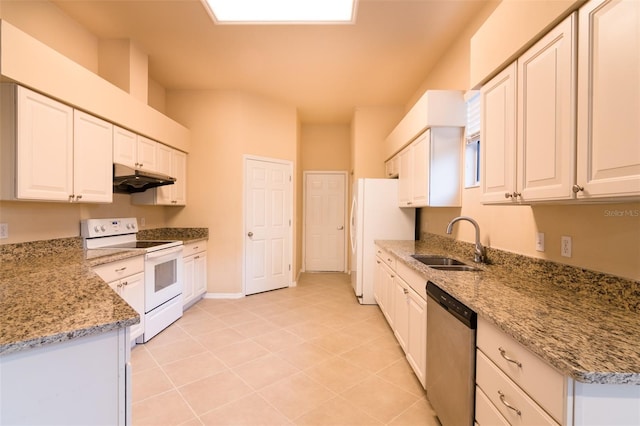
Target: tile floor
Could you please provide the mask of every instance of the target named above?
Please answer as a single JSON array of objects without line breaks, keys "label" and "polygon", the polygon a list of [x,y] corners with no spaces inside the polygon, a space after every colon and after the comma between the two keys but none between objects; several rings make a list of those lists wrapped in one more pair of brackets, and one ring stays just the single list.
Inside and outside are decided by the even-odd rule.
[{"label": "tile floor", "polygon": [[249,296],[238,300],[203,300],[187,310],[182,318],[146,344],[136,346],[132,351],[133,425],[435,425],[440,425],[392,332],[377,306],[360,306],[354,297],[347,274],[303,274],[296,287]]}]

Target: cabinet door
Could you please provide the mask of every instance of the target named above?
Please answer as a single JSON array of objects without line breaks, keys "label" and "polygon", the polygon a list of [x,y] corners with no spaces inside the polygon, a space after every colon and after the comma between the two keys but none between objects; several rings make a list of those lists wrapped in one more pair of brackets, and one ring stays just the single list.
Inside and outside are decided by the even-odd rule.
[{"label": "cabinet door", "polygon": [[616,1],[592,0],[580,9],[578,76],[577,185],[584,189],[576,194],[578,198],[588,199],[595,198],[640,196],[640,127],[638,118],[640,114],[640,11],[640,3],[636,0]]},{"label": "cabinet door", "polygon": [[430,158],[429,160],[431,130],[427,130],[412,143],[410,147],[412,151],[412,173],[411,178],[412,180],[411,207],[421,207],[429,205],[429,194]]},{"label": "cabinet door", "polygon": [[137,135],[134,133],[114,125],[113,150],[113,162],[116,163],[125,165],[132,168],[136,168],[137,164]]},{"label": "cabinet door", "polygon": [[207,259],[206,252],[201,252],[195,256],[194,261],[194,296],[196,297],[200,296],[206,292],[207,288]]},{"label": "cabinet door", "polygon": [[155,203],[161,205],[186,205],[186,153],[171,149],[170,164],[170,170],[167,174],[177,179],[173,185],[169,185],[158,187],[156,191],[156,198]]},{"label": "cabinet door", "polygon": [[22,87],[17,87],[17,100],[16,171],[16,190],[15,197],[19,199],[61,201],[68,201],[73,192],[73,109],[65,105]]},{"label": "cabinet door", "polygon": [[393,329],[394,325],[394,313],[395,309],[394,302],[394,295],[393,291],[394,287],[395,272],[389,268],[386,264],[383,264],[383,268],[384,272],[382,277],[383,279],[381,289],[382,310],[388,323]]},{"label": "cabinet door", "polygon": [[399,160],[398,159],[399,170],[398,174],[399,178],[398,185],[398,201],[400,207],[407,207],[411,206],[413,189],[412,190],[413,178],[412,179],[413,174],[412,169],[413,165],[412,152],[409,146],[398,154]]},{"label": "cabinet door", "polygon": [[398,341],[405,352],[408,352],[409,323],[408,302],[408,285],[397,275],[393,282],[394,304],[394,333]]},{"label": "cabinet door", "polygon": [[179,151],[174,151],[172,159],[172,176],[176,178],[173,190],[174,195],[173,200],[175,205],[186,205],[187,167],[187,154]]},{"label": "cabinet door", "polygon": [[481,106],[482,110],[481,127],[482,141],[481,156],[482,194],[481,201],[485,203],[500,203],[516,201],[513,196],[516,186],[516,63],[513,63],[481,88]]},{"label": "cabinet door", "polygon": [[156,145],[157,151],[157,163],[156,172],[166,175],[172,176],[172,161],[173,149],[165,145],[159,143]]},{"label": "cabinet door", "polygon": [[137,167],[140,169],[152,172],[156,172],[158,159],[157,158],[157,142],[142,136],[138,135],[137,138]]},{"label": "cabinet door", "polygon": [[382,297],[382,289],[384,278],[384,270],[382,265],[383,261],[377,256],[375,260],[374,273],[374,281],[373,290],[374,298],[383,313],[384,313],[384,307]]},{"label": "cabinet door", "polygon": [[75,201],[86,202],[96,202],[111,203],[113,196],[113,162],[112,158],[113,128],[112,124],[91,115],[75,110],[74,117],[74,187]]},{"label": "cabinet door", "polygon": [[518,183],[517,187],[523,201],[574,199],[572,188],[574,182],[575,158],[575,113],[574,90],[576,59],[576,14],[573,14],[552,30],[518,59],[518,104],[517,165]]},{"label": "cabinet door", "polygon": [[144,273],[139,273],[120,280],[120,295],[127,303],[137,311],[140,316],[140,323],[130,327],[130,338],[132,342],[138,337],[142,335],[144,331],[144,316],[145,312],[144,301]]},{"label": "cabinet door", "polygon": [[183,282],[183,289],[182,293],[183,299],[183,306],[187,305],[193,300],[194,294],[195,265],[194,259],[195,255],[184,257],[184,262],[183,269],[184,273]]},{"label": "cabinet door", "polygon": [[426,357],[427,351],[426,328],[427,324],[426,309],[426,300],[419,296],[419,295],[409,287],[407,296],[408,302],[408,322],[409,326],[407,359],[424,388],[426,381]]}]

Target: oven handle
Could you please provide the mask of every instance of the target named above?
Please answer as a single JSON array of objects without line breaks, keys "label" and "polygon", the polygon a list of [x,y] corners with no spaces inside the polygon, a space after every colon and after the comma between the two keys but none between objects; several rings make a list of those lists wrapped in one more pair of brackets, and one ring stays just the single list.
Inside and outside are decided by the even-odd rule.
[{"label": "oven handle", "polygon": [[163,257],[171,255],[175,253],[182,252],[183,248],[182,246],[178,246],[172,248],[164,249],[149,253],[146,254],[146,259],[154,259]]}]

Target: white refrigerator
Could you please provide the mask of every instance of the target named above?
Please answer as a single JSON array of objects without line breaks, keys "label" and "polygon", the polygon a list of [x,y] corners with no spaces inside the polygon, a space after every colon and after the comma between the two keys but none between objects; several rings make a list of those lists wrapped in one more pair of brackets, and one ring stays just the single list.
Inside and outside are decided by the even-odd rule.
[{"label": "white refrigerator", "polygon": [[361,304],[376,304],[373,294],[373,288],[375,255],[374,240],[415,240],[415,208],[398,208],[398,179],[376,179],[362,178],[354,182],[350,218],[350,235],[352,252],[351,267],[351,280],[356,296]]}]

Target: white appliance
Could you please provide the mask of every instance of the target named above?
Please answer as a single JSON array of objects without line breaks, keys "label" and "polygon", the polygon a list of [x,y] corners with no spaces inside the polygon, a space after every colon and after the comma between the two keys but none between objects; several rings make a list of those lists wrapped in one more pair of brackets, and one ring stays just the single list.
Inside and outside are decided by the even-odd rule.
[{"label": "white appliance", "polygon": [[84,239],[84,246],[88,249],[128,248],[141,250],[145,253],[144,280],[145,299],[144,328],[142,342],[146,342],[181,317],[183,313],[182,304],[183,272],[183,241],[137,240],[138,227],[136,218],[120,218],[118,219],[89,219],[81,221],[81,235]]},{"label": "white appliance", "polygon": [[398,207],[398,179],[376,179],[362,178],[353,183],[353,196],[351,208],[350,231],[352,253],[351,268],[351,280],[356,296],[361,304],[376,304],[373,294],[373,289],[375,254],[374,240],[415,240],[415,209],[402,209]]}]

